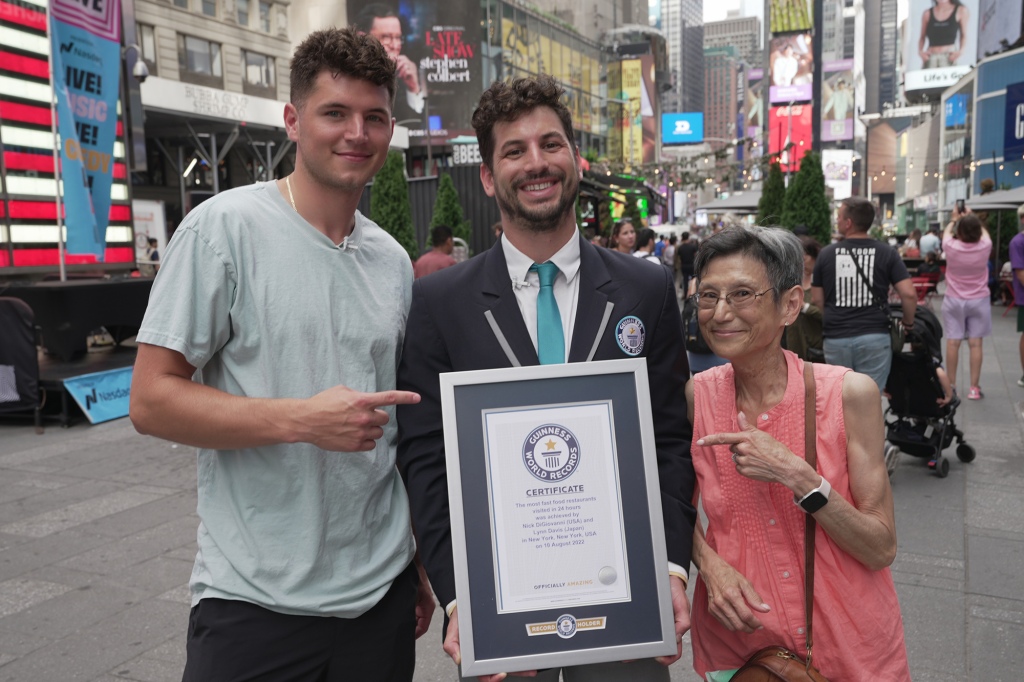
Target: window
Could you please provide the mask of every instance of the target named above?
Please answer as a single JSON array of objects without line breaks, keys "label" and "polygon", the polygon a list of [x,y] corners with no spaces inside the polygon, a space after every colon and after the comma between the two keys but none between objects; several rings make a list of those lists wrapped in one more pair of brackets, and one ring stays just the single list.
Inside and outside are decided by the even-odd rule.
[{"label": "window", "polygon": [[222,86],[222,69],[220,49],[220,45],[203,39],[179,34],[177,39],[178,45],[179,65],[181,73],[181,80],[203,85]]},{"label": "window", "polygon": [[259,3],[259,29],[268,33],[271,31],[271,3],[261,1]]},{"label": "window", "polygon": [[237,23],[241,26],[249,27],[249,4],[248,0],[238,0],[237,9]]},{"label": "window", "polygon": [[243,90],[248,94],[264,95],[271,94],[266,91],[274,89],[276,85],[275,72],[275,61],[273,57],[243,50],[242,55],[244,72],[243,81]]},{"label": "window", "polygon": [[189,0],[173,0],[173,4],[178,7],[185,9],[189,9]]},{"label": "window", "polygon": [[137,31],[136,35],[140,51],[139,57],[144,61],[149,69],[151,75],[156,75],[156,49],[155,30],[153,26],[139,23],[136,27]]},{"label": "window", "polygon": [[201,0],[201,9],[203,14],[208,16],[215,17],[217,16],[217,4],[216,0]]}]

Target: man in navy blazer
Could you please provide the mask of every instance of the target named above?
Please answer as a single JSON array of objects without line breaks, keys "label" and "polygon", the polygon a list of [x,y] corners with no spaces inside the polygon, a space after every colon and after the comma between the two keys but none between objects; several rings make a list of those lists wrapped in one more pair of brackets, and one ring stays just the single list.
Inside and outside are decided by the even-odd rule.
[{"label": "man in navy blazer", "polygon": [[[685,593],[695,513],[691,502],[695,478],[689,451],[690,433],[683,387],[689,375],[674,284],[666,268],[592,245],[579,235],[574,208],[582,172],[568,109],[561,102],[562,88],[550,76],[494,83],[483,95],[473,118],[483,161],[479,174],[487,195],[496,197],[502,217],[503,236],[491,249],[464,263],[415,281],[397,387],[421,394],[421,403],[397,407],[400,436],[398,461],[407,485],[420,555],[438,599],[450,616],[443,649],[460,662],[457,612],[439,383],[439,373],[541,364],[539,358],[551,353],[548,337],[558,337],[555,363],[639,357],[646,357],[650,388],[675,624],[678,640],[689,627],[689,606]],[[659,659],[565,669],[566,680],[669,679],[666,666],[678,659],[678,653]],[[545,316],[536,265],[549,262],[558,267],[552,287],[563,334],[538,333],[538,307]],[[541,673],[541,679],[558,679],[558,670]]]}]

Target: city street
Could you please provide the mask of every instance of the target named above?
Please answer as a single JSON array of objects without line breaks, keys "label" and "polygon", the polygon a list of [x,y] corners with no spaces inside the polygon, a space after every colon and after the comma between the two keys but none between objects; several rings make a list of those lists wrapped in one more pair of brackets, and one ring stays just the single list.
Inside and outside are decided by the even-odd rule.
[{"label": "city street", "polygon": [[[138,681],[177,682],[181,676],[189,601],[188,586],[196,542],[195,456],[192,449],[136,434],[127,418],[94,427],[82,422],[67,430],[49,424],[44,435],[36,435],[30,425],[0,424],[0,682]],[[993,308],[995,336],[985,340],[981,401],[964,401],[956,421],[978,453],[976,461],[965,466],[952,454],[949,478],[941,479],[929,472],[923,460],[904,455],[893,478],[900,551],[892,568],[901,602],[913,678],[917,682],[1019,681],[1024,663],[1024,443],[1024,390],[1015,383],[1021,375],[1014,310],[1002,318],[1004,308]],[[440,608],[430,632],[419,641],[417,680],[453,680],[455,670],[440,648]],[[686,637],[683,659],[672,667],[672,680],[694,680]],[[958,385],[968,386],[965,343]]]}]

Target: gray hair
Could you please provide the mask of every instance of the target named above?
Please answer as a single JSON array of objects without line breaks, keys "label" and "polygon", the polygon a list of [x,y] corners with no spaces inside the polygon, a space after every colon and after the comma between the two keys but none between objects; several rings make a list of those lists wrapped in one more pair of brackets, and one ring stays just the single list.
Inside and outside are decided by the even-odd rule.
[{"label": "gray hair", "polygon": [[734,226],[725,229],[701,242],[694,263],[694,269],[699,283],[710,264],[717,257],[737,254],[751,257],[764,265],[768,279],[778,302],[780,293],[802,284],[804,263],[803,258],[804,250],[798,237],[786,229],[775,227],[760,227]]}]

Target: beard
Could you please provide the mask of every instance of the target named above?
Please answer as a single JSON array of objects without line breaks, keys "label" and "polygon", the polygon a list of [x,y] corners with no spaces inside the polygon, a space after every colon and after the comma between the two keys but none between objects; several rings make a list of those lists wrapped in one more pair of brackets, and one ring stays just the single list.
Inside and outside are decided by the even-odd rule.
[{"label": "beard", "polygon": [[555,202],[536,207],[527,207],[518,198],[518,188],[536,181],[538,177],[527,177],[508,185],[496,184],[495,198],[502,213],[512,221],[534,232],[547,232],[556,230],[567,214],[573,211],[579,188],[579,181],[575,174],[570,176],[560,172],[549,172],[544,177],[555,177],[562,187],[562,193]]}]

